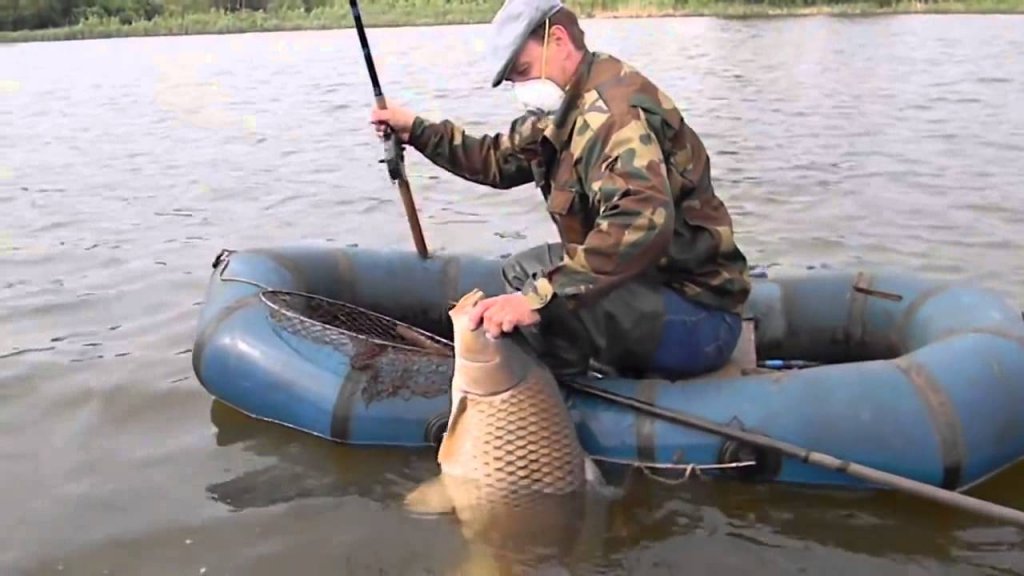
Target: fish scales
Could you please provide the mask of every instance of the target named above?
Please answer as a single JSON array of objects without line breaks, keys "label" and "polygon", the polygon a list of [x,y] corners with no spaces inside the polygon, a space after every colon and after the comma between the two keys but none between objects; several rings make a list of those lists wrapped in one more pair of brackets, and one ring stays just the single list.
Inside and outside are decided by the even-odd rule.
[{"label": "fish scales", "polygon": [[478,396],[467,394],[465,411],[459,418],[456,436],[445,440],[462,443],[464,447],[454,459],[440,463],[444,468],[459,475],[477,479],[480,497],[493,498],[512,491],[537,492],[559,494],[578,490],[585,483],[584,452],[578,440],[574,426],[563,399],[551,381],[531,375],[524,383],[496,396]]},{"label": "fish scales", "polygon": [[481,326],[470,327],[468,317],[484,295],[476,289],[466,295],[448,312],[453,322],[455,358],[448,426],[436,456],[442,474],[421,484],[406,497],[407,508],[422,513],[454,513],[473,550],[483,552],[483,557],[472,553],[457,573],[465,574],[468,567],[485,557],[490,559],[468,573],[494,574],[517,573],[522,569],[558,566],[577,544],[586,511],[587,487],[604,484],[581,444],[574,423],[553,374],[525,344],[515,336],[488,337]]}]

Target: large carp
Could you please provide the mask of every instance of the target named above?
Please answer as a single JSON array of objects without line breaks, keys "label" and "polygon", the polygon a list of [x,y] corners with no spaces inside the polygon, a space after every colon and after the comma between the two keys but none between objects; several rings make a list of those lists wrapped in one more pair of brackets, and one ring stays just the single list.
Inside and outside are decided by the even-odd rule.
[{"label": "large carp", "polygon": [[582,531],[589,489],[605,485],[600,474],[580,445],[573,422],[552,373],[515,334],[491,339],[482,327],[468,328],[468,314],[485,295],[476,289],[462,297],[449,312],[453,324],[455,357],[451,394],[452,401],[447,430],[437,452],[441,475],[420,485],[406,497],[406,508],[419,513],[455,513],[470,545],[484,545],[494,563],[480,573],[498,573],[514,567],[527,568],[554,562],[572,552]]}]

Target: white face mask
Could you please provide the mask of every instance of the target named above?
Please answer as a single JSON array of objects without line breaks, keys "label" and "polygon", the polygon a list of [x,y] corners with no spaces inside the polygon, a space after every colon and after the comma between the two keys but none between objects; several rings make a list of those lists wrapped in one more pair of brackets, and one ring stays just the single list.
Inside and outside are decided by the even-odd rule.
[{"label": "white face mask", "polygon": [[538,112],[544,114],[549,114],[558,110],[565,98],[565,93],[559,86],[549,79],[543,78],[538,78],[512,84],[513,91],[517,99],[527,112]]},{"label": "white face mask", "polygon": [[565,91],[553,81],[546,77],[546,61],[548,41],[549,21],[546,21],[541,60],[541,74],[539,78],[513,83],[514,95],[527,112],[538,112],[544,114],[553,113],[559,109],[565,98]]}]

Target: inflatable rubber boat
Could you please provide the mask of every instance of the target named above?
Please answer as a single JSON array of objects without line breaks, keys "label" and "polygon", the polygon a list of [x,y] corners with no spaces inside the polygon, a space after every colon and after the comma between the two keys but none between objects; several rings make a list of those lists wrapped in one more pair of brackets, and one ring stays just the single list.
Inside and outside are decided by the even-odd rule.
[{"label": "inflatable rubber boat", "polygon": [[[757,275],[744,317],[752,323],[758,364],[681,381],[633,379],[595,373],[586,385],[872,467],[950,490],[964,490],[1024,457],[1024,321],[1019,310],[993,291],[965,283],[940,283],[908,274],[815,269]],[[415,253],[312,245],[220,252],[214,260],[193,349],[193,367],[199,381],[214,398],[246,414],[338,442],[365,445],[412,447],[437,445],[446,424],[453,359],[445,351],[451,336],[447,314],[450,304],[475,287],[494,295],[502,292],[499,260],[467,255],[436,255],[424,260]],[[650,415],[568,387],[564,393],[584,448],[597,460],[638,466],[664,474],[703,471],[761,481],[816,485],[865,486],[861,479],[786,457],[774,457],[727,438]],[[768,369],[774,363],[793,367],[802,362],[810,368]],[[351,338],[353,325],[367,338]]]}]

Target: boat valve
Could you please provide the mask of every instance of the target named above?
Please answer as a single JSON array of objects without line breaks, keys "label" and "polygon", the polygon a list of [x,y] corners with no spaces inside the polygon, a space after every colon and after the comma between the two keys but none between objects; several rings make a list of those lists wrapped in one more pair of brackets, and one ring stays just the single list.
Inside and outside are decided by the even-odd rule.
[{"label": "boat valve", "polygon": [[425,438],[428,443],[432,444],[435,448],[439,447],[447,430],[448,420],[448,414],[444,413],[434,416],[427,424],[425,430]]},{"label": "boat valve", "polygon": [[781,470],[782,460],[781,455],[774,450],[729,439],[723,444],[719,454],[719,464],[753,463],[752,465],[738,466],[734,468],[728,468],[722,471],[739,479],[753,481],[763,481],[775,479]]},{"label": "boat valve", "polygon": [[216,269],[235,251],[230,249],[223,249],[214,257],[212,264],[212,268]]}]

